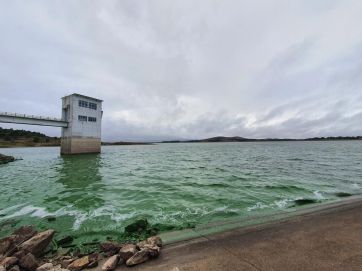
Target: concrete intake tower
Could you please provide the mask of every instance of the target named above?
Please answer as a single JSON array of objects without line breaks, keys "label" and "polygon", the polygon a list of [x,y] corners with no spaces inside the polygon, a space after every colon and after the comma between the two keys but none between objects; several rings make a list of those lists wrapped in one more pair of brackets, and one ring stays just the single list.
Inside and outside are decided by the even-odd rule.
[{"label": "concrete intake tower", "polygon": [[32,125],[53,126],[62,128],[61,135],[61,146],[60,150],[61,154],[101,153],[101,125],[103,112],[102,109],[102,100],[75,93],[62,98],[62,115],[61,119],[14,113],[0,112],[0,122],[7,123],[27,124]]},{"label": "concrete intake tower", "polygon": [[68,123],[68,127],[62,127],[61,144],[61,154],[93,153],[99,153],[101,150],[101,134],[102,106],[102,100],[97,99],[74,93],[76,94],[69,95],[62,98],[62,119]]}]

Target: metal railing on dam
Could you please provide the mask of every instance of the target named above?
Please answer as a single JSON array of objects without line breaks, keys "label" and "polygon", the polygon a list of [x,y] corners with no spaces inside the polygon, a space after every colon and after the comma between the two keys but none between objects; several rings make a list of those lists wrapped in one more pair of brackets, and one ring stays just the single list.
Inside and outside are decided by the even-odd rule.
[{"label": "metal railing on dam", "polygon": [[0,122],[7,123],[27,124],[32,125],[52,126],[59,127],[68,127],[68,122],[64,121],[61,119],[57,118],[47,117],[32,115],[23,114],[6,112],[0,112]]}]

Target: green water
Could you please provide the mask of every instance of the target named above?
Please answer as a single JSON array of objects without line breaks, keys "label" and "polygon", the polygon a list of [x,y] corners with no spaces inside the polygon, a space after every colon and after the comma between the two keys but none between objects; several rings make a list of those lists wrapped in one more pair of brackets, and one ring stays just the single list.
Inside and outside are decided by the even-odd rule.
[{"label": "green water", "polygon": [[[1,149],[0,152],[23,158],[23,160],[0,166],[0,225],[1,235],[7,234],[14,228],[24,224],[34,224],[41,228],[55,228],[60,236],[70,234],[81,240],[113,238],[123,232],[124,226],[132,222],[139,217],[145,217],[162,231],[187,227],[232,218],[241,218],[306,207],[302,204],[314,202],[320,203],[336,200],[349,194],[360,194],[362,190],[362,141],[342,141],[338,142],[286,142],[194,144],[166,144],[138,146],[103,146],[101,155],[84,155],[65,157],[59,156],[59,148],[25,148]],[[304,202],[300,199],[310,200]]]}]

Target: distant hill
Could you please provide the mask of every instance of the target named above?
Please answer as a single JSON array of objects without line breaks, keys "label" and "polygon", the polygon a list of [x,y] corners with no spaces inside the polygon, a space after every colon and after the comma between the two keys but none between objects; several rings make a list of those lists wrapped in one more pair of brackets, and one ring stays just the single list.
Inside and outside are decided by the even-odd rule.
[{"label": "distant hill", "polygon": [[232,137],[218,136],[216,137],[215,137],[199,140],[200,141],[196,140],[195,142],[228,142],[241,142],[250,141],[250,139],[245,138],[237,136]]},{"label": "distant hill", "polygon": [[[302,139],[269,138],[263,139],[258,139],[246,138],[238,136],[229,137],[223,136],[217,136],[209,138],[197,140],[176,140],[157,142],[129,142],[125,141],[111,142],[102,142],[102,145],[106,146],[109,145],[151,145],[155,143],[200,143],[245,142],[257,142],[280,141],[321,141],[344,140],[362,140],[362,136],[348,137],[318,137]],[[25,130],[9,129],[5,129],[0,127],[0,147],[21,147],[44,146],[60,146],[60,138],[56,137],[50,137],[44,134],[38,132],[34,132]]]},{"label": "distant hill", "polygon": [[60,146],[60,138],[54,137],[50,137],[38,132],[34,132],[25,130],[11,129],[5,129],[0,127],[0,147],[20,147],[43,146]]},{"label": "distant hill", "polygon": [[340,136],[338,137],[320,137],[308,138],[304,140],[307,141],[320,141],[337,140],[362,140],[362,136],[348,137],[344,137]]},{"label": "distant hill", "polygon": [[154,143],[144,142],[131,142],[123,141],[120,141],[116,142],[102,142],[102,145],[106,146],[117,145],[154,145]]},{"label": "distant hill", "polygon": [[197,140],[190,140],[168,141],[163,141],[160,143],[204,143],[233,142],[259,142],[280,141],[321,141],[342,140],[362,140],[362,136],[350,137],[318,137],[302,139],[298,139],[278,138],[254,139],[241,137],[237,136],[232,137],[219,136],[215,137]]},{"label": "distant hill", "polygon": [[25,130],[9,129],[5,129],[0,127],[0,138],[3,139],[8,140],[22,138],[27,138],[36,137],[45,138],[48,137],[44,134],[38,132],[34,132]]}]

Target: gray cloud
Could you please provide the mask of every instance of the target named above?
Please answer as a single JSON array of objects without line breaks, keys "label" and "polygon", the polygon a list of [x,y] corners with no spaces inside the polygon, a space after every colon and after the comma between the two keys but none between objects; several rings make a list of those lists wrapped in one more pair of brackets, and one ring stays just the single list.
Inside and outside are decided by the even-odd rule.
[{"label": "gray cloud", "polygon": [[[60,97],[73,92],[78,92],[104,99],[104,115],[103,136],[105,140],[143,140],[205,137],[219,135],[238,135],[246,137],[301,137],[362,134],[359,123],[362,112],[362,16],[362,3],[358,1],[197,1],[94,1],[26,1],[0,1],[0,111],[5,111],[52,116],[60,116]],[[7,127],[18,127],[40,131],[53,135],[60,135],[60,130],[53,128],[1,125]]]}]

